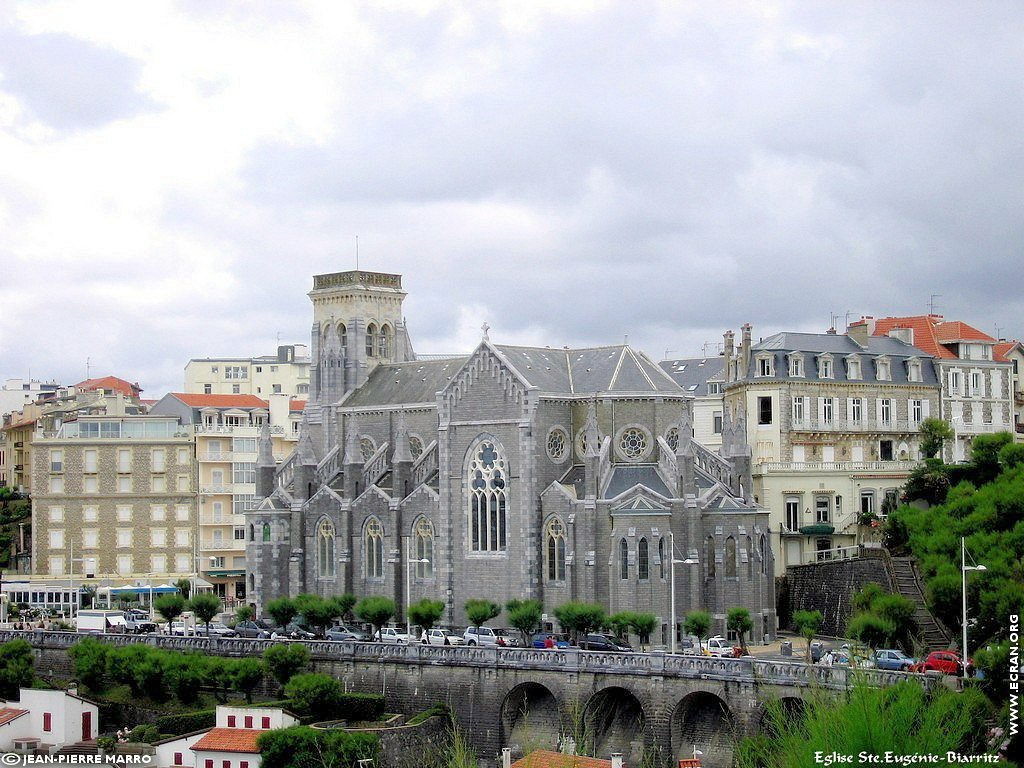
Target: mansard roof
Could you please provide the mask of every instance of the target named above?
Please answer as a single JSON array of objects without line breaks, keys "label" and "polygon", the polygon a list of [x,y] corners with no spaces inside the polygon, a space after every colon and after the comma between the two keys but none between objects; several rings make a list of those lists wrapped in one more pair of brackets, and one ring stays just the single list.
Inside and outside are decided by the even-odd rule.
[{"label": "mansard roof", "polygon": [[580,349],[494,345],[495,348],[524,380],[544,394],[558,394],[563,395],[605,393],[647,393],[684,394],[679,386],[655,363],[644,354],[624,345]]},{"label": "mansard roof", "polygon": [[381,364],[372,371],[365,383],[342,400],[342,406],[357,408],[389,405],[434,404],[436,393],[445,387],[452,377],[466,362],[466,356],[433,360],[419,360],[414,362]]},{"label": "mansard roof", "polygon": [[713,380],[723,380],[724,356],[714,356],[716,357],[670,360],[662,361],[659,365],[683,390],[694,396],[708,395],[708,381]]},{"label": "mansard roof", "polygon": [[768,350],[798,351],[813,354],[831,353],[835,355],[844,355],[856,354],[866,356],[932,357],[929,353],[892,337],[884,336],[869,336],[867,348],[862,347],[845,334],[825,334],[782,332],[768,337],[751,347],[753,351]]}]

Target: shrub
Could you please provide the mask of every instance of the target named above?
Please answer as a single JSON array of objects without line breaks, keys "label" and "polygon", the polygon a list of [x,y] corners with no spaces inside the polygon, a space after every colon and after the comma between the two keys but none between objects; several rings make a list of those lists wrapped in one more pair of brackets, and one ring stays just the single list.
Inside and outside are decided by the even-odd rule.
[{"label": "shrub", "polygon": [[110,646],[91,638],[84,638],[69,649],[69,654],[73,660],[76,678],[93,692],[100,692],[106,687],[107,659]]},{"label": "shrub", "polygon": [[285,687],[285,695],[293,701],[293,706],[298,714],[312,716],[317,719],[332,719],[340,716],[340,698],[344,691],[339,681],[329,675],[318,673],[307,673],[293,676]]},{"label": "shrub", "polygon": [[199,710],[192,712],[180,714],[167,715],[157,718],[155,726],[159,732],[172,735],[179,735],[216,726],[216,710]]},{"label": "shrub", "polygon": [[376,735],[365,733],[347,733],[343,731],[319,731],[303,726],[272,730],[261,734],[258,740],[263,768],[294,768],[298,766],[330,765],[336,768],[356,768],[360,759],[376,759],[380,749],[379,739]]},{"label": "shrub", "polygon": [[309,654],[305,646],[297,645],[278,644],[270,647],[264,651],[263,658],[267,671],[275,678],[283,688],[292,677],[307,666],[309,661]]},{"label": "shrub", "polygon": [[32,648],[28,642],[18,639],[0,645],[0,696],[7,698],[18,698],[20,687],[30,687],[35,679],[34,668],[34,657]]},{"label": "shrub", "polygon": [[381,694],[347,693],[343,693],[339,699],[340,716],[350,720],[376,720],[385,712],[385,697]]},{"label": "shrub", "polygon": [[160,734],[158,730],[154,725],[147,724],[143,724],[137,726],[131,730],[130,737],[130,741],[140,743],[152,744],[160,739]]}]

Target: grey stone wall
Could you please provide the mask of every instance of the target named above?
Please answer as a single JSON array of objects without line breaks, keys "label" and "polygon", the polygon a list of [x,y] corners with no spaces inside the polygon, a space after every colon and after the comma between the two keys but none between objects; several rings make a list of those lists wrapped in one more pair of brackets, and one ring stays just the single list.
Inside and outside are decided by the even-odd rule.
[{"label": "grey stone wall", "polygon": [[859,559],[787,567],[786,584],[789,599],[787,616],[779,617],[783,625],[792,628],[792,614],[800,610],[819,610],[825,618],[819,632],[824,635],[842,636],[852,612],[852,600],[855,593],[869,583],[878,583],[889,592],[894,590],[882,558],[875,557],[863,557]]}]

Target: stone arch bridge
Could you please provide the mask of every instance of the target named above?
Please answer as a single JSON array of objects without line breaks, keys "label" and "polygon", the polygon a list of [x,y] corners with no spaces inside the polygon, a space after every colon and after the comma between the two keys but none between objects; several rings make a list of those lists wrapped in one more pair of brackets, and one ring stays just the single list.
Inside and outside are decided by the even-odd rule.
[{"label": "stone arch bridge", "polygon": [[[452,647],[349,642],[306,641],[315,670],[335,675],[351,691],[384,693],[389,711],[412,713],[439,702],[448,703],[482,760],[496,756],[505,745],[524,753],[536,748],[554,748],[568,737],[601,757],[620,751],[633,766],[645,752],[657,752],[665,763],[674,758],[691,756],[694,746],[704,753],[703,763],[710,768],[730,765],[734,741],[762,729],[766,703],[774,700],[786,709],[800,710],[813,694],[846,691],[856,676],[871,685],[886,686],[907,678],[907,673],[814,666],[803,663],[648,653],[613,653],[563,649]],[[234,657],[259,655],[278,641],[156,636],[97,635],[99,639],[117,645],[141,642],[168,649]],[[66,650],[81,637],[71,632],[0,632],[0,642],[18,638],[28,639],[36,651],[38,671],[74,676]],[[935,678],[912,675],[930,687]]]}]

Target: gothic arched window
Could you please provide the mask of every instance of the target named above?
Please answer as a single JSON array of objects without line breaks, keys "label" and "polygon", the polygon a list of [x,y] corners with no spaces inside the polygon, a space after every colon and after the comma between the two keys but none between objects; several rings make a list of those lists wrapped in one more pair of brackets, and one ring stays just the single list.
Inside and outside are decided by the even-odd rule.
[{"label": "gothic arched window", "polygon": [[626,539],[622,538],[619,545],[619,556],[620,578],[621,580],[625,580],[629,578],[629,568],[628,557],[629,553],[628,548],[628,543]]},{"label": "gothic arched window", "polygon": [[753,576],[753,562],[754,558],[753,545],[753,540],[751,536],[747,536],[746,542],[747,546],[747,576],[750,580]]},{"label": "gothic arched window", "polygon": [[317,529],[317,545],[318,573],[321,578],[332,578],[336,576],[335,553],[335,528],[329,519],[323,519]]},{"label": "gothic arched window", "polygon": [[762,533],[759,540],[759,552],[761,563],[761,574],[767,574],[767,555],[766,538]]},{"label": "gothic arched window", "polygon": [[737,574],[737,562],[736,541],[734,537],[730,536],[726,538],[725,547],[725,577],[735,577]]},{"label": "gothic arched window", "polygon": [[641,538],[638,544],[638,576],[639,580],[648,580],[650,575],[649,570],[649,551],[648,540],[645,538]]},{"label": "gothic arched window", "polygon": [[658,544],[658,553],[660,565],[660,577],[663,581],[666,577],[666,566],[671,564],[666,562],[666,551],[665,537],[660,537]]},{"label": "gothic arched window", "polygon": [[367,578],[383,578],[383,539],[384,531],[379,521],[375,518],[371,518],[368,522],[365,529],[365,574]]},{"label": "gothic arched window", "polygon": [[713,536],[708,536],[706,540],[705,553],[706,570],[707,578],[715,578],[716,573],[715,554],[715,544]]},{"label": "gothic arched window", "polygon": [[546,529],[546,548],[547,578],[551,581],[565,581],[566,554],[566,533],[564,524],[557,518],[552,518],[549,522]]},{"label": "gothic arched window", "polygon": [[391,334],[389,326],[383,324],[380,329],[378,340],[378,353],[380,357],[387,358],[391,357]]},{"label": "gothic arched window", "polygon": [[428,519],[421,517],[417,521],[414,527],[415,549],[416,568],[415,575],[420,579],[433,577],[434,569],[434,533],[433,526]]},{"label": "gothic arched window", "polygon": [[343,349],[347,347],[347,331],[346,327],[343,323],[338,325],[338,334],[340,345]]},{"label": "gothic arched window", "polygon": [[506,518],[508,486],[506,461],[495,441],[485,439],[474,448],[468,466],[468,476],[470,499],[470,536],[471,550],[479,552],[506,551]]},{"label": "gothic arched window", "polygon": [[271,527],[269,523],[264,523],[262,527],[262,542],[271,542]]},{"label": "gothic arched window", "polygon": [[365,344],[365,352],[368,357],[374,356],[376,352],[377,334],[377,326],[373,323],[371,323],[367,326]]}]

